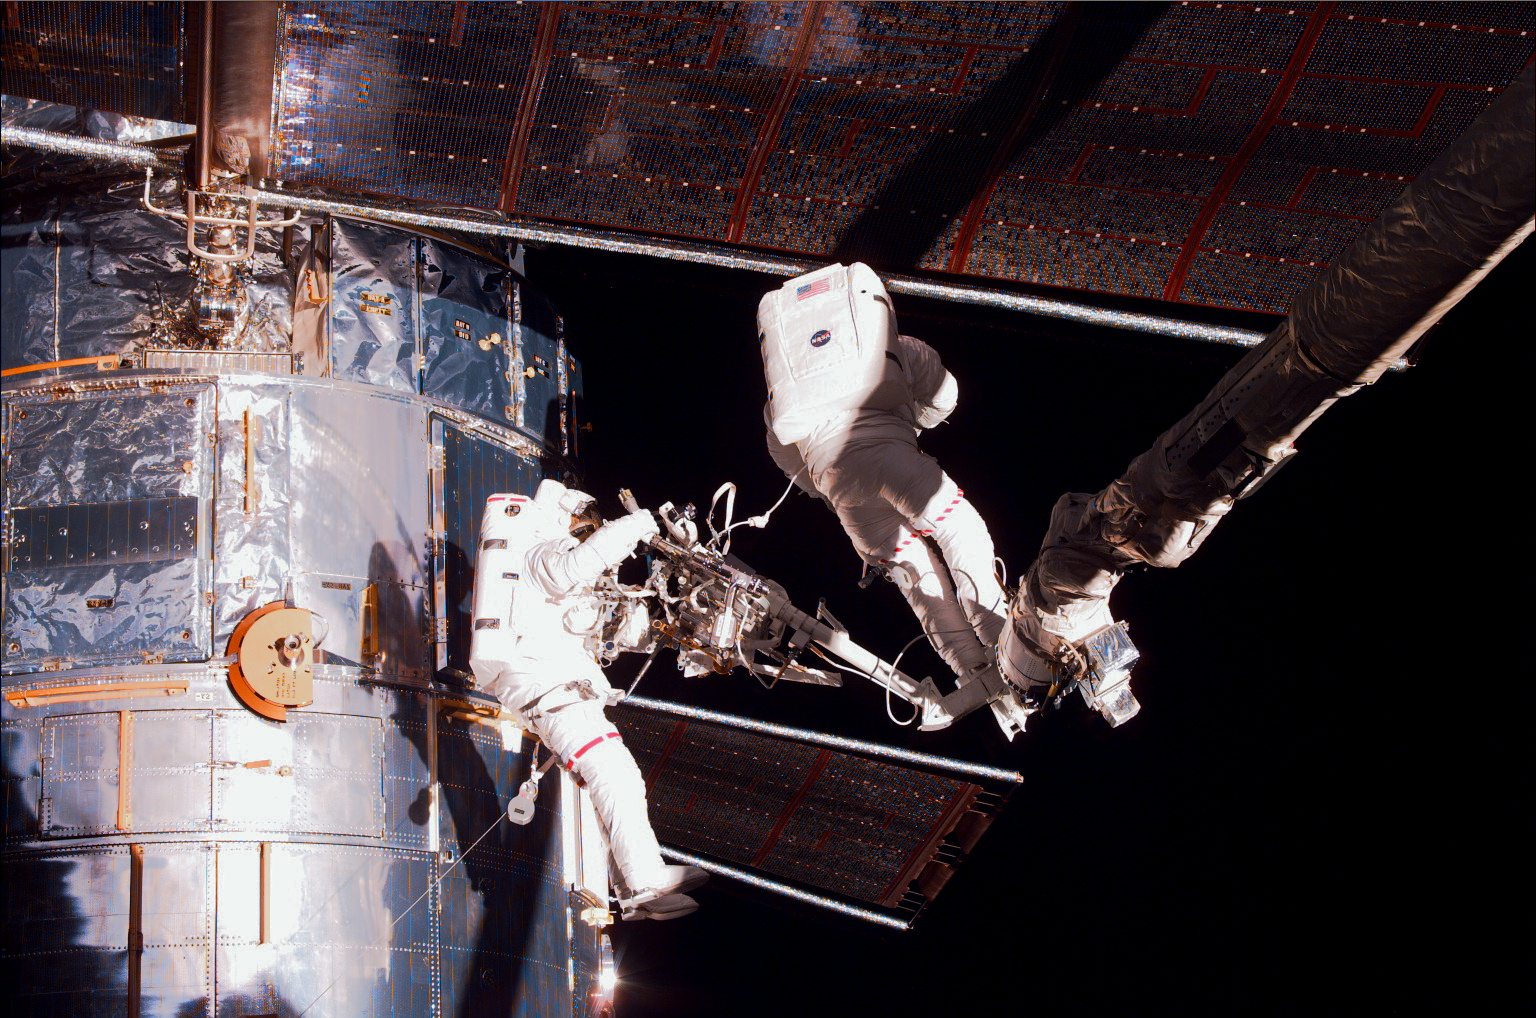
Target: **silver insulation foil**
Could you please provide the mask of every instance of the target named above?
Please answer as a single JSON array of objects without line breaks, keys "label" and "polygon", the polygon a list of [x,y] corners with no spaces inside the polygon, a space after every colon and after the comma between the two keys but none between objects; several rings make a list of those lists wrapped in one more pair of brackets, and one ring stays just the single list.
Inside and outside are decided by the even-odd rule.
[{"label": "silver insulation foil", "polygon": [[409,392],[417,391],[415,296],[417,237],[402,232],[333,218],[330,233],[331,275],[332,285],[330,345],[331,376]]},{"label": "silver insulation foil", "polygon": [[[35,142],[38,155],[7,168],[8,203],[0,217],[0,290],[7,296],[0,308],[0,365],[6,368],[109,355],[141,359],[143,348],[173,346],[187,333],[195,285],[194,260],[186,249],[185,225],[142,208],[143,172],[96,165],[161,166],[161,152],[131,144],[179,135],[192,129],[184,125],[5,97],[3,102],[4,136],[10,155]],[[224,345],[250,351],[287,352],[293,303],[291,274],[280,254],[282,236],[260,230],[256,253],[240,270],[240,285],[250,309],[245,330]],[[152,195],[158,207],[182,208],[179,190],[169,172],[156,175]],[[297,230],[300,244],[308,237],[303,225]]]},{"label": "silver insulation foil", "polygon": [[289,573],[287,565],[291,557],[290,524],[290,389],[286,384],[248,379],[242,384],[219,385],[219,431],[215,545],[214,608],[214,644],[223,649],[241,618],[258,607],[283,598]]},{"label": "silver insulation foil", "polygon": [[194,383],[155,394],[109,392],[63,402],[19,399],[8,404],[4,427],[8,457],[4,496],[11,549],[5,588],[5,663],[8,671],[76,664],[203,659],[210,655],[205,593],[209,569],[207,500],[212,492],[212,388]]}]

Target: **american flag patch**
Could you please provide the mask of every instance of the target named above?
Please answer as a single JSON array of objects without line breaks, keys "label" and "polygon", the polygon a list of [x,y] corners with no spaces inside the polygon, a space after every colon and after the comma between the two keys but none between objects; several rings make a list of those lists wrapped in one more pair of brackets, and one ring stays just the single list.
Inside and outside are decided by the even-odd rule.
[{"label": "american flag patch", "polygon": [[798,287],[796,293],[797,300],[804,300],[830,291],[830,282],[827,278],[823,278]]}]

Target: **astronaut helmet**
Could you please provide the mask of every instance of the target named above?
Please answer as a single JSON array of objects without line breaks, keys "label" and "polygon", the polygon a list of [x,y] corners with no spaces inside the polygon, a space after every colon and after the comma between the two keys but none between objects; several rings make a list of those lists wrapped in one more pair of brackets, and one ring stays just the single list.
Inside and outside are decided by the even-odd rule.
[{"label": "astronaut helmet", "polygon": [[589,494],[566,486],[560,482],[552,479],[544,479],[534,494],[534,501],[550,518],[553,522],[566,529],[579,540],[586,540],[602,523],[602,517],[597,511],[595,498]]}]

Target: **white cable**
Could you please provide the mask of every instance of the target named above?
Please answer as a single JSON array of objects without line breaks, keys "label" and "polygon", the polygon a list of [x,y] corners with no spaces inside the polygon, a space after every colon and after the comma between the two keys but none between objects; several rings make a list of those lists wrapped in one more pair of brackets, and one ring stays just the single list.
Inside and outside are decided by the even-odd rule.
[{"label": "white cable", "polygon": [[725,546],[721,550],[722,555],[727,554],[729,550],[728,534],[739,526],[750,526],[761,530],[766,527],[772,515],[783,503],[794,488],[796,479],[807,469],[803,467],[790,479],[788,484],[776,502],[765,513],[742,520],[727,526],[725,530],[720,532],[717,536],[727,538]]},{"label": "white cable", "polygon": [[[709,509],[706,515],[706,523],[712,535],[708,543],[712,546],[716,545],[731,529],[730,522],[734,512],[734,503],[736,492],[736,486],[733,482],[727,481],[718,488],[712,497]],[[726,495],[725,523],[725,531],[716,530],[713,520],[713,514],[722,494]],[[728,552],[728,541],[726,547],[720,551],[722,555]]]}]

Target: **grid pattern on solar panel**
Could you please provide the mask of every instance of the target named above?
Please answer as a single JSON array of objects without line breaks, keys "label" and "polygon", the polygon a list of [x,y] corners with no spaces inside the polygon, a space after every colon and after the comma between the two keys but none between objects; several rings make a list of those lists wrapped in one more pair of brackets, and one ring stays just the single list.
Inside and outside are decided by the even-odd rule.
[{"label": "grid pattern on solar panel", "polygon": [[1285,261],[1263,261],[1228,252],[1219,254],[1202,251],[1195,256],[1184,282],[1182,299],[1191,303],[1220,307],[1243,307],[1283,314],[1287,312],[1293,299],[1322,269],[1302,263]]},{"label": "grid pattern on solar panel", "polygon": [[[888,269],[918,267],[1034,283],[1276,312],[1488,104],[1532,55],[1536,15],[1529,4],[1435,4],[1392,4],[1179,4],[1141,26],[1134,5],[1116,13],[1059,4],[583,4],[518,14],[511,5],[466,5],[456,91],[407,83],[441,77],[455,7],[411,4],[385,17],[366,5],[295,4],[284,93],[286,178],[406,196],[482,204],[543,218],[827,257],[860,237],[858,255]],[[1128,33],[1125,55],[1100,75],[1088,65],[1105,25]],[[350,57],[357,46],[390,72],[376,99],[344,101],[370,61]],[[381,149],[373,158],[337,150],[352,135]],[[494,103],[466,106],[493,79],[506,85]],[[503,50],[494,70],[475,55],[493,41]],[[538,16],[550,19],[544,48],[534,47]],[[1025,140],[1009,159],[998,148],[1008,138]],[[536,81],[537,92],[519,107],[520,88]],[[521,108],[522,147],[510,145]]]},{"label": "grid pattern on solar panel", "polygon": [[665,16],[646,6],[612,5],[598,9],[581,8],[564,14],[558,26],[524,160],[511,171],[519,180],[515,210],[552,218],[718,240],[726,238],[732,204],[765,110],[771,105],[777,74],[725,66],[732,27],[715,9],[682,8],[701,17],[678,17],[669,5]]},{"label": "grid pattern on solar panel", "polygon": [[687,720],[622,704],[609,712],[647,777],[650,817],[663,843],[876,904],[905,889],[892,886],[913,867],[953,805],[974,786],[922,770],[704,722]]},{"label": "grid pattern on solar panel", "polygon": [[8,3],[0,57],[0,93],[167,121],[183,121],[182,74],[183,3],[149,3],[83,2],[79,3]]},{"label": "grid pattern on solar panel", "polygon": [[275,176],[283,179],[444,203],[495,207],[500,190],[506,154],[527,77],[536,5],[413,3],[385,4],[299,2],[284,9],[280,50],[284,60],[275,115]]}]

